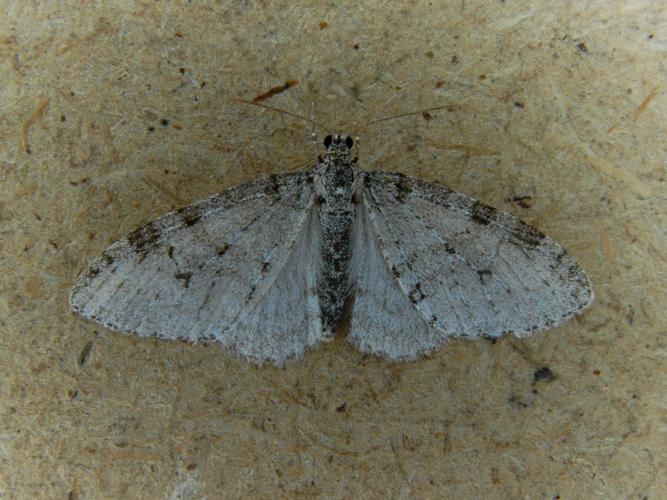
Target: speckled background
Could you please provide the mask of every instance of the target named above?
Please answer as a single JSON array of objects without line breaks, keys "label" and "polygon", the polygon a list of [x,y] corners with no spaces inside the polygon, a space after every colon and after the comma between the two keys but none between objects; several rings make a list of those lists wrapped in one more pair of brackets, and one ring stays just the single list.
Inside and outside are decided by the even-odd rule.
[{"label": "speckled background", "polygon": [[[0,7],[0,498],[215,498],[219,497],[428,498],[664,498],[667,491],[665,430],[666,226],[665,210],[667,7],[656,1],[592,1],[318,2],[237,1],[233,2],[5,1]],[[66,298],[78,272],[112,241],[162,213],[238,183],[312,165],[317,153],[309,123],[234,101],[255,96],[292,79],[300,83],[264,102],[356,134],[361,166],[405,172],[442,183],[519,216],[564,244],[590,274],[597,294],[597,302],[578,319],[527,340],[454,341],[431,358],[393,365],[357,352],[340,339],[281,369],[253,367],[214,347],[140,339],[114,334],[69,312]],[[445,109],[365,126],[367,121],[435,106]]]}]

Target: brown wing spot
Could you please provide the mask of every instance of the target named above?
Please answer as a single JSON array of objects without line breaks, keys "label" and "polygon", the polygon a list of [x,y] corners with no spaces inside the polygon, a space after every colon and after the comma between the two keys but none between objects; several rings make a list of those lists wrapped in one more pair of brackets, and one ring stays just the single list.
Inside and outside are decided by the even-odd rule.
[{"label": "brown wing spot", "polygon": [[488,225],[496,214],[497,210],[494,208],[484,204],[479,201],[475,201],[472,208],[472,220],[476,222],[481,225]]},{"label": "brown wing spot", "polygon": [[231,246],[227,243],[224,244],[216,247],[216,254],[219,256],[223,256],[227,252],[230,247]]},{"label": "brown wing spot", "polygon": [[247,231],[250,226],[251,226],[261,218],[263,214],[258,214],[239,228],[239,231]]},{"label": "brown wing spot", "polygon": [[183,208],[178,211],[180,217],[185,226],[191,226],[195,224],[200,220],[201,216],[201,212],[199,207],[193,206],[189,206]]},{"label": "brown wing spot", "polygon": [[262,274],[263,274],[267,273],[270,269],[271,265],[269,262],[263,262],[262,265],[261,270]]},{"label": "brown wing spot", "polygon": [[484,270],[477,270],[477,273],[482,284],[485,285],[490,281],[493,272],[487,269],[482,269]]},{"label": "brown wing spot", "polygon": [[[568,266],[568,276],[571,280],[572,279],[576,278],[581,275],[581,271],[578,265],[574,262],[572,262],[572,264]],[[581,280],[580,283],[584,284],[586,280]]]},{"label": "brown wing spot", "polygon": [[370,188],[371,186],[371,176],[369,175],[364,175],[363,178],[363,183],[365,188]]},{"label": "brown wing spot", "polygon": [[556,255],[556,259],[559,263],[563,263],[562,262],[563,257],[567,255],[567,253],[566,249],[562,248],[561,248],[560,252]]},{"label": "brown wing spot", "polygon": [[517,240],[524,245],[534,247],[538,246],[542,240],[546,237],[544,233],[523,222],[519,222],[512,230],[512,236],[515,241]]},{"label": "brown wing spot", "polygon": [[416,283],[412,290],[411,290],[409,294],[409,298],[413,304],[416,304],[422,301],[425,297],[425,296],[422,291],[420,283]]},{"label": "brown wing spot", "polygon": [[160,235],[155,226],[151,223],[130,233],[127,238],[128,242],[136,251],[144,256],[153,248],[156,246]]},{"label": "brown wing spot", "polygon": [[192,272],[178,272],[174,274],[175,279],[183,280],[183,284],[184,288],[188,288],[190,283],[190,280],[192,276]]},{"label": "brown wing spot", "polygon": [[170,258],[173,259],[174,251],[174,247],[170,245],[167,249],[167,253]]},{"label": "brown wing spot", "polygon": [[403,175],[399,175],[399,179],[395,182],[396,194],[396,200],[400,203],[404,203],[407,197],[412,191],[412,186],[409,180]]},{"label": "brown wing spot", "polygon": [[277,193],[279,190],[280,185],[279,187],[278,179],[277,175],[273,174],[275,175],[270,175],[267,179],[267,184],[264,189],[264,193],[267,195],[271,195]]},{"label": "brown wing spot", "polygon": [[94,278],[100,273],[100,269],[96,266],[92,266],[87,270],[86,275],[87,279],[92,279]]}]

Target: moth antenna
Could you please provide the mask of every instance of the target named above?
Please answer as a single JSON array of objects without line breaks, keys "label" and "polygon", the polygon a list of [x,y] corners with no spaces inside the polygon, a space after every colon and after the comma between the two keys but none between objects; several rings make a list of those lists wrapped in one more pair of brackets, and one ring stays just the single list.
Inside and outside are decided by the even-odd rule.
[{"label": "moth antenna", "polygon": [[314,120],[292,112],[282,109],[270,106],[257,102],[240,98],[236,98],[235,100],[242,103],[257,106],[269,110],[276,112],[285,114],[302,120],[310,123],[320,128],[328,134],[328,128],[322,125]]},{"label": "moth antenna", "polygon": [[316,131],[315,123],[315,104],[312,100],[311,102],[310,119],[313,126],[311,130],[309,141],[311,142],[315,150],[315,154],[319,156],[319,153],[321,144],[321,140],[318,139]]},{"label": "moth antenna", "polygon": [[427,113],[431,111],[435,111],[443,109],[448,107],[451,105],[443,105],[439,106],[423,109],[416,111],[403,113],[395,115],[386,116],[366,123],[359,126],[360,129],[382,122],[405,117],[408,116]]}]

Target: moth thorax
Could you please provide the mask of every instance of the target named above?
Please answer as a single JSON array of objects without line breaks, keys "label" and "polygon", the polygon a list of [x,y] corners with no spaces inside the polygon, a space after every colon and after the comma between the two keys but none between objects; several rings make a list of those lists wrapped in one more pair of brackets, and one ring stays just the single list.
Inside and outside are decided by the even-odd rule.
[{"label": "moth thorax", "polygon": [[354,181],[354,171],[351,162],[338,157],[333,161],[327,162],[326,167],[323,173],[323,182],[326,193],[326,199],[351,200],[352,188]]}]

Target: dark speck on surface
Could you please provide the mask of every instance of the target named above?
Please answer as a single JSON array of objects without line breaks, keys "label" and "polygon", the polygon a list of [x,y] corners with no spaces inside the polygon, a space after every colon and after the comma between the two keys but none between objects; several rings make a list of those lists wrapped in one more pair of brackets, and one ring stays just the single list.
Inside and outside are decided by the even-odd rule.
[{"label": "dark speck on surface", "polygon": [[533,205],[534,201],[533,197],[530,195],[514,195],[507,200],[511,202],[522,208],[527,209]]},{"label": "dark speck on surface", "polygon": [[533,383],[538,383],[536,382],[542,381],[551,382],[556,379],[556,375],[547,367],[542,367],[534,372],[534,378]]},{"label": "dark speck on surface", "polygon": [[509,398],[509,402],[514,406],[518,408],[527,408],[528,404],[520,399],[517,395],[513,395]]},{"label": "dark speck on surface", "polygon": [[88,358],[93,346],[93,342],[92,341],[88,341],[84,346],[82,350],[79,355],[78,362],[79,366],[83,366],[86,362]]}]

